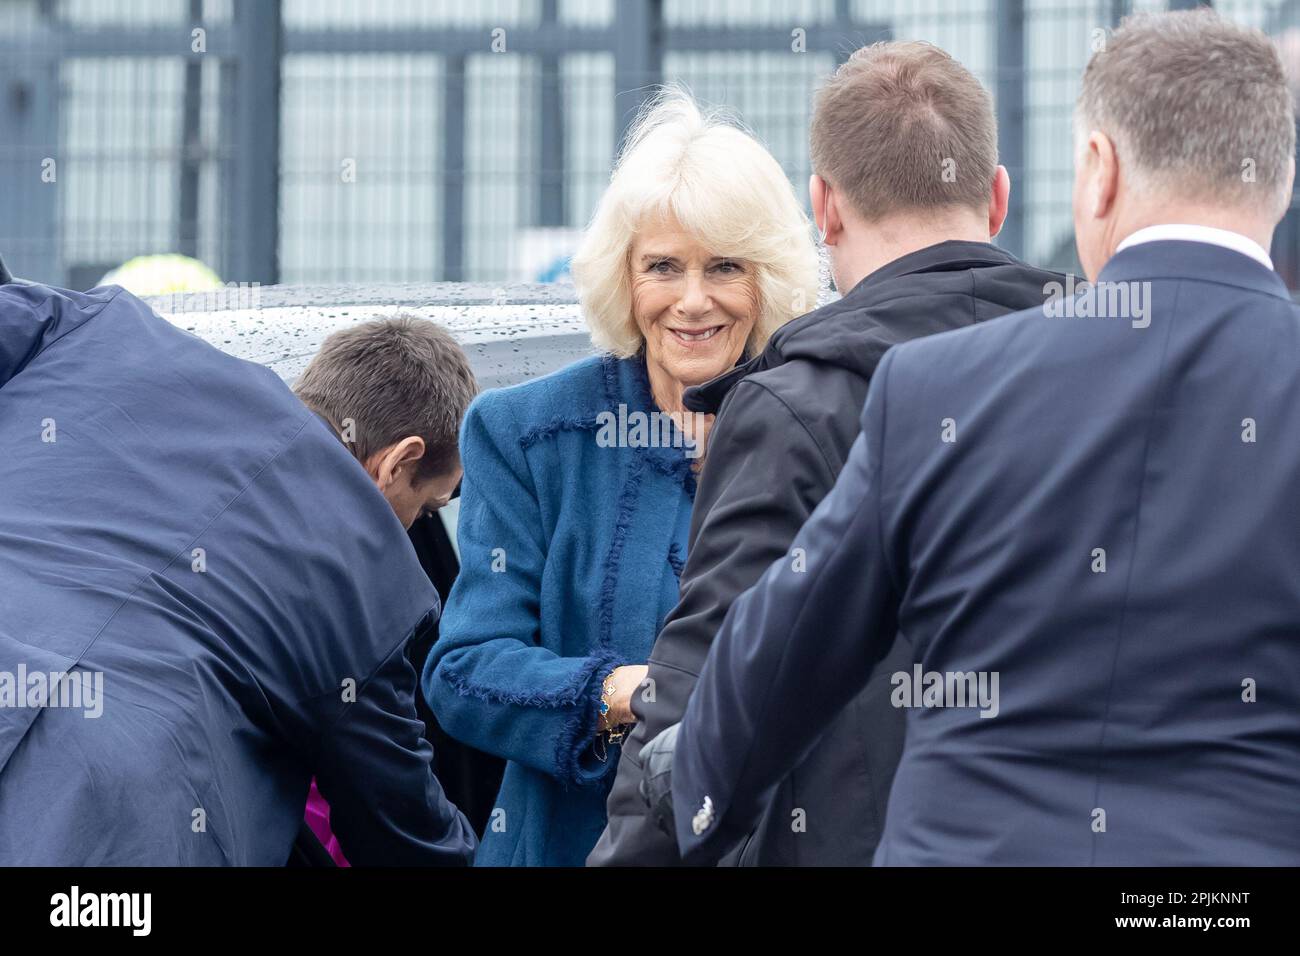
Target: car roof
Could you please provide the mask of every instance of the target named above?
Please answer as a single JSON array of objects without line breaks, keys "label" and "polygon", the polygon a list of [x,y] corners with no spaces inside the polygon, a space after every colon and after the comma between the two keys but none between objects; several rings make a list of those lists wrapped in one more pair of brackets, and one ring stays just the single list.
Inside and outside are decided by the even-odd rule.
[{"label": "car roof", "polygon": [[464,283],[231,286],[217,291],[150,297],[145,300],[164,318],[230,354],[265,365],[292,384],[330,333],[367,320],[408,314],[440,323],[456,337],[469,357],[482,389],[513,384],[551,371],[593,352],[588,330],[580,312],[574,287],[567,283],[499,285]]}]

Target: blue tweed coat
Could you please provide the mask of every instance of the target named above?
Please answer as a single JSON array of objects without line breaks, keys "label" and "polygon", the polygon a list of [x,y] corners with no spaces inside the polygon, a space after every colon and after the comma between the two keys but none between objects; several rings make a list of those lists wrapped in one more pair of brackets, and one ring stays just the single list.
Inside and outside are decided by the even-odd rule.
[{"label": "blue tweed coat", "polygon": [[442,618],[441,633],[422,674],[424,692],[441,725],[455,737],[509,761],[495,809],[475,862],[481,865],[581,865],[605,826],[605,801],[618,760],[617,746],[602,757],[593,745],[602,679],[617,665],[645,662],[663,620],[676,603],[694,493],[691,460],[680,447],[609,447],[608,416],[655,413],[643,357],[621,360],[605,356],[588,358],[535,381],[482,394],[468,411],[461,437],[464,476],[458,534],[462,567]]}]

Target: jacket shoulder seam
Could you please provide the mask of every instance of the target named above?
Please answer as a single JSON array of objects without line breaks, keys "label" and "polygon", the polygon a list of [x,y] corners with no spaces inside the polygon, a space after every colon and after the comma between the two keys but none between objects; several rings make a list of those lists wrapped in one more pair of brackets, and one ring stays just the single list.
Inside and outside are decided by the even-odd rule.
[{"label": "jacket shoulder seam", "polygon": [[804,419],[786,399],[765,383],[757,381],[752,378],[746,378],[737,384],[728,395],[728,402],[732,400],[737,391],[746,384],[763,391],[783,407],[789,415],[799,426],[818,451],[823,463],[832,475],[836,474],[836,470],[832,463],[822,443],[814,434]]},{"label": "jacket shoulder seam", "polygon": [[[73,327],[62,332],[32,354],[22,366],[24,369],[33,361],[68,338],[86,327],[122,294],[125,290],[118,288],[117,292],[101,303],[80,322]],[[29,305],[25,305],[26,310],[31,314],[38,315],[36,309]]]}]

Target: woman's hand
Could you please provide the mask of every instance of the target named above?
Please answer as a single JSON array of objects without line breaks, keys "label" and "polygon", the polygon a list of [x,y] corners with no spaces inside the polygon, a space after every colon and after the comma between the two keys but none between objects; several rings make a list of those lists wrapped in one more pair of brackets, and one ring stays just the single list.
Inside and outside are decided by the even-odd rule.
[{"label": "woman's hand", "polygon": [[611,727],[635,722],[636,719],[630,708],[630,702],[633,694],[638,690],[648,673],[648,667],[644,665],[626,665],[615,668],[605,679],[604,686],[606,690],[605,697],[611,707],[598,723],[598,730],[602,732]]}]

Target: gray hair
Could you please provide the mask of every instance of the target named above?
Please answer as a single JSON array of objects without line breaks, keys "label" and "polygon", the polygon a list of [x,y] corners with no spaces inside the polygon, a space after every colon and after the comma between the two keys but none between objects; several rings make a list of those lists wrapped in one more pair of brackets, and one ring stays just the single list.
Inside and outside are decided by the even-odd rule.
[{"label": "gray hair", "polygon": [[401,316],[367,322],[330,334],[293,388],[301,401],[329,422],[353,453],[361,461],[409,436],[420,436],[427,446],[415,475],[418,482],[446,473],[458,459],[458,433],[462,418],[478,389],[469,361],[452,335],[438,324],[413,316]]},{"label": "gray hair", "polygon": [[1295,145],[1294,105],[1278,50],[1263,33],[1231,23],[1205,8],[1199,10],[1137,15],[1127,18],[1091,59],[1085,71],[1076,108],[1076,129],[1081,143],[1091,130],[1104,131],[1112,140],[1137,188],[1230,205],[1248,205],[1281,213],[1291,197],[1286,193]]}]

